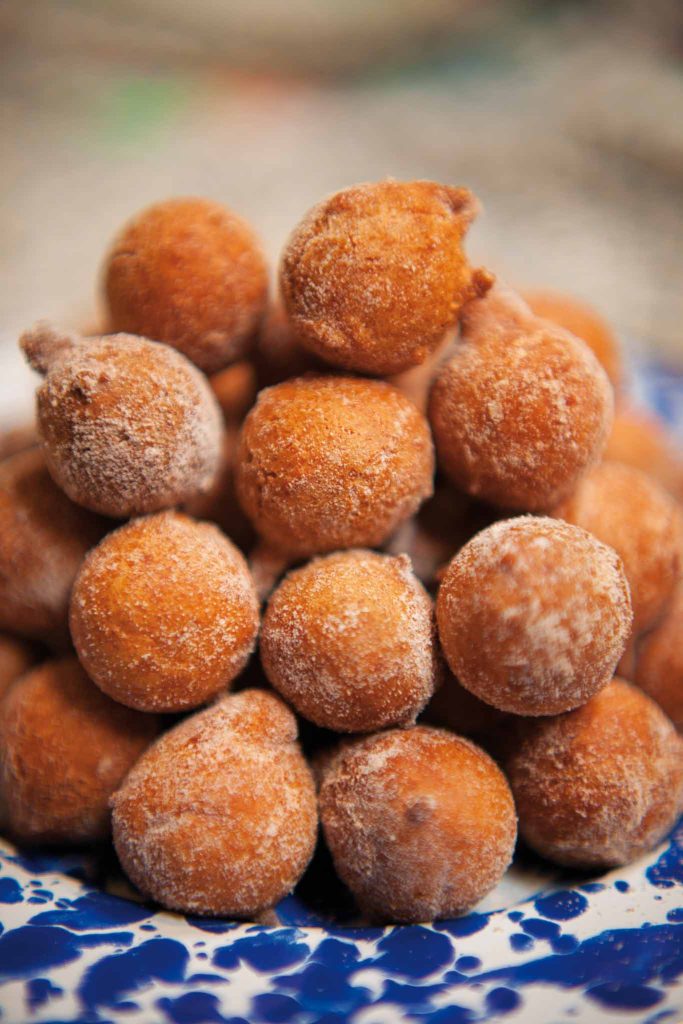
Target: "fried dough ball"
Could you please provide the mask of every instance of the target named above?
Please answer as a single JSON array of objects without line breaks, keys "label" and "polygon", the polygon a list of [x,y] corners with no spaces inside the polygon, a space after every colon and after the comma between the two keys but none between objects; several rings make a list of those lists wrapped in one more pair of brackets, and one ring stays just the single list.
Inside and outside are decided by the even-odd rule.
[{"label": "fried dough ball", "polygon": [[389,180],[348,188],[329,197],[313,208],[293,232],[283,254],[280,279],[283,300],[295,333],[303,346],[329,363],[347,370],[379,375],[395,374],[422,363],[456,322],[464,301],[485,293],[494,280],[488,271],[471,269],[462,248],[464,234],[478,211],[478,203],[470,191],[425,181],[401,182]]},{"label": "fried dough ball", "polygon": [[258,604],[247,565],[240,551],[212,524],[197,522],[182,514],[168,512],[134,520],[110,534],[86,559],[74,584],[70,614],[71,633],[76,651],[88,674],[105,693],[126,705],[144,711],[183,711],[205,703],[229,685],[244,667],[253,648],[258,628]]},{"label": "fried dough ball", "polygon": [[220,409],[205,377],[179,353],[164,345],[128,335],[114,335],[86,341],[60,335],[43,324],[23,336],[21,344],[33,368],[47,375],[37,394],[39,425],[49,470],[57,483],[74,502],[107,516],[124,517],[151,512],[186,501],[211,487],[220,463],[222,423]]},{"label": "fried dough ball", "polygon": [[621,407],[616,413],[612,431],[605,450],[605,459],[629,465],[646,473],[679,500],[683,499],[683,461],[660,421],[652,415],[640,409]]},{"label": "fried dough ball", "polygon": [[671,719],[679,730],[683,731],[683,581],[678,581],[673,597],[663,619],[639,642],[634,674],[630,678],[658,704]]},{"label": "fried dough ball", "polygon": [[229,428],[239,426],[256,399],[258,387],[256,371],[253,363],[248,360],[241,360],[210,377],[209,382],[220,407],[226,424]]},{"label": "fried dough ball", "polygon": [[593,470],[581,483],[573,495],[554,511],[554,515],[586,530],[616,550],[622,560],[630,587],[634,616],[634,632],[639,633],[650,627],[662,613],[671,595],[681,567],[681,549],[683,538],[680,509],[669,495],[654,481],[638,470],[618,463],[605,462]]},{"label": "fried dough ball", "polygon": [[674,824],[683,803],[683,744],[666,716],[644,693],[617,678],[582,707],[560,716],[525,723],[523,740],[506,765],[519,816],[520,834],[535,851],[559,864],[575,867],[606,868],[628,863],[658,843]]},{"label": "fried dough ball", "polygon": [[0,633],[0,700],[14,681],[25,673],[38,660],[36,651],[32,646],[19,638],[6,633]]},{"label": "fried dough ball", "polygon": [[197,198],[177,198],[150,206],[124,227],[104,261],[104,287],[112,332],[135,334],[166,343],[179,350],[206,373],[213,373],[244,355],[264,313],[268,289],[267,268],[259,242],[248,224],[227,208],[215,202]]},{"label": "fried dough ball", "polygon": [[495,288],[485,299],[468,304],[462,316],[462,341],[440,371],[430,394],[429,413],[439,465],[455,484],[468,493],[505,508],[539,512],[549,510],[573,490],[582,476],[601,457],[612,422],[614,397],[607,377],[588,347],[564,331],[534,317],[521,300],[509,290]]},{"label": "fried dough ball", "polygon": [[350,550],[321,557],[290,573],[273,593],[264,616],[260,642],[261,662],[270,682],[298,713],[321,727],[343,732],[367,732],[414,721],[434,690],[437,662],[436,640],[431,599],[412,572],[408,556],[393,557],[366,550]]},{"label": "fried dough ball", "polygon": [[106,529],[105,521],[72,503],[52,481],[40,449],[32,448],[11,457],[0,464],[0,628],[62,648],[68,643],[67,615],[71,586],[87,550],[101,539]]},{"label": "fried dough ball", "polygon": [[470,909],[497,884],[510,862],[516,839],[516,817],[512,797],[505,778],[494,762],[471,742],[441,730],[421,726],[405,730],[394,730],[353,741],[324,767],[319,804],[323,829],[337,872],[363,909],[382,919],[399,922],[420,922],[457,915]]},{"label": "fried dough ball", "polygon": [[534,314],[544,320],[550,320],[587,344],[611,381],[614,387],[618,389],[623,381],[624,371],[620,345],[614,332],[608,323],[592,306],[573,295],[568,295],[564,292],[544,291],[524,291],[521,296]]},{"label": "fried dough ball", "polygon": [[381,544],[397,526],[415,512],[421,501],[432,493],[433,450],[427,422],[403,394],[386,383],[347,377],[308,377],[287,381],[261,392],[242,429],[237,462],[236,484],[239,500],[258,532],[278,549],[303,556],[356,546],[371,547]]},{"label": "fried dough ball", "polygon": [[529,716],[557,714],[583,704],[611,679],[630,635],[632,616],[627,580],[619,555],[585,531],[548,518],[527,516],[499,522],[476,535],[450,562],[439,591],[436,611],[440,640],[450,668],[462,685],[480,699],[501,710]]},{"label": "fried dough ball", "polygon": [[143,715],[115,703],[97,689],[87,677],[75,657],[46,662],[15,682],[0,703],[0,818],[11,836],[21,842],[71,844],[106,839],[110,832],[109,799],[140,755],[156,736],[160,724],[155,716]]},{"label": "fried dough ball", "polygon": [[313,777],[297,744],[296,718],[275,695],[256,689],[228,696],[167,732],[139,761],[112,800],[114,844],[125,873],[140,890],[168,908],[191,913],[250,918],[273,906],[294,888],[310,860],[316,842],[317,814]]}]

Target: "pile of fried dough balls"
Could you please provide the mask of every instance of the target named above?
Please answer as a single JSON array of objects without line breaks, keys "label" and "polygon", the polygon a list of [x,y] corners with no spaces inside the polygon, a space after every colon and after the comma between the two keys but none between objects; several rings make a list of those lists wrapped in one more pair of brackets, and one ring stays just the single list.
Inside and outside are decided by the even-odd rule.
[{"label": "pile of fried dough balls", "polygon": [[335,869],[367,920],[417,923],[464,913],[497,885],[511,861],[518,832],[529,847],[557,864],[598,870],[627,863],[658,843],[675,822],[683,801],[683,589],[681,573],[683,466],[660,424],[626,403],[619,343],[598,315],[567,296],[538,292],[523,298],[468,262],[462,242],[479,206],[467,188],[388,180],[344,189],[314,207],[294,230],[281,257],[279,299],[269,306],[267,265],[252,229],[230,210],[204,199],[174,199],[150,207],[124,227],[103,261],[106,320],[98,335],[78,336],[40,322],[21,337],[21,349],[42,380],[37,393],[37,435],[21,429],[1,438],[0,489],[0,814],[3,833],[19,844],[81,844],[112,840],[124,871],[143,895],[180,912],[260,920],[301,880],[316,847],[319,823]]}]

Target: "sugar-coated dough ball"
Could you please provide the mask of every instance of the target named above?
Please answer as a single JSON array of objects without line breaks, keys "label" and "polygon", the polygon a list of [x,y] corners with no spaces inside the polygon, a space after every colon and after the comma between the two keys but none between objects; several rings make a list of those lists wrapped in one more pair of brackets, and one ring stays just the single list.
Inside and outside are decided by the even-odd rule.
[{"label": "sugar-coated dough ball", "polygon": [[635,669],[633,675],[629,677],[655,701],[671,719],[679,730],[683,731],[683,582],[679,581],[674,591],[673,597],[662,620],[647,634],[642,638],[637,648]]},{"label": "sugar-coated dough ball", "polygon": [[263,390],[243,425],[237,461],[237,493],[243,507],[259,533],[279,549],[302,556],[351,547],[372,547],[381,544],[401,522],[413,514],[423,499],[432,493],[433,451],[428,424],[412,403],[395,388],[382,382],[347,377],[303,377]]},{"label": "sugar-coated dough ball", "polygon": [[683,529],[680,508],[664,489],[639,470],[617,463],[603,462],[585,478],[571,497],[554,511],[554,515],[587,530],[616,550],[622,560],[630,587],[634,616],[634,632],[638,633],[652,626],[662,612],[671,595],[681,568]]},{"label": "sugar-coated dough ball", "polygon": [[14,681],[25,673],[38,660],[37,653],[33,647],[24,640],[6,633],[0,633],[0,700]]},{"label": "sugar-coated dough ball", "polygon": [[157,734],[160,725],[154,715],[142,715],[109,699],[89,680],[75,657],[46,662],[13,683],[0,704],[0,822],[14,839],[28,843],[77,843],[104,840],[110,833],[109,799],[134,763]]},{"label": "sugar-coated dough ball", "polygon": [[71,602],[70,623],[74,645],[87,672],[102,690],[125,705],[146,711],[182,711],[205,703],[226,687],[244,667],[253,648],[258,628],[258,605],[250,574],[241,552],[212,524],[198,522],[178,513],[168,512],[132,521],[112,533],[90,553],[76,579]]},{"label": "sugar-coated dough ball", "polygon": [[516,816],[511,794],[503,774],[485,753],[467,740],[437,729],[418,727],[405,730],[394,730],[353,741],[324,767],[320,798],[321,824],[338,873],[364,910],[387,921],[420,922],[449,917],[468,911],[498,883],[511,860],[516,838]]},{"label": "sugar-coated dough ball", "polygon": [[113,335],[91,340],[71,341],[41,327],[22,336],[22,345],[33,366],[47,375],[37,394],[39,426],[49,469],[56,482],[74,502],[107,516],[124,517],[156,511],[186,501],[210,487],[220,464],[222,420],[220,409],[206,379],[185,357],[167,346],[129,335]]},{"label": "sugar-coated dough ball", "polygon": [[572,295],[550,290],[536,290],[523,292],[523,298],[536,316],[553,322],[585,342],[590,348],[605,370],[615,388],[620,386],[623,376],[622,353],[617,337],[608,323],[593,307]]},{"label": "sugar-coated dough ball", "polygon": [[71,502],[54,483],[46,467],[44,456],[37,447],[14,455],[0,464],[0,629],[45,641],[62,649],[68,642],[68,602],[73,580],[88,549],[102,537],[106,528],[105,521]]},{"label": "sugar-coated dough ball", "polygon": [[536,852],[564,866],[606,868],[628,863],[660,841],[676,821],[683,801],[683,744],[670,721],[653,701],[635,687],[616,679],[582,707],[561,716],[525,723],[525,737],[506,765],[519,816],[520,834]]},{"label": "sugar-coated dough ball", "polygon": [[365,550],[352,550],[321,557],[290,573],[271,596],[263,621],[260,643],[261,660],[269,681],[300,714],[321,727],[344,732],[368,732],[413,721],[433,692],[437,665],[436,641],[431,600],[411,569],[407,556],[392,557]]},{"label": "sugar-coated dough ball", "polygon": [[424,361],[456,320],[464,301],[489,289],[493,279],[487,271],[471,269],[463,250],[463,238],[478,209],[476,199],[467,189],[450,187],[427,181],[400,182],[387,180],[376,183],[358,185],[334,194],[314,207],[294,230],[283,254],[280,279],[283,299],[295,333],[305,347],[328,362],[348,370],[380,375],[398,373]]},{"label": "sugar-coated dough ball", "polygon": [[630,634],[632,618],[629,590],[621,561],[615,552],[582,529],[547,518],[526,516],[499,522],[477,534],[450,562],[437,597],[437,619],[440,640],[449,666],[456,677],[472,694],[499,709],[521,715],[550,715],[569,710],[585,702],[611,679]]},{"label": "sugar-coated dough ball", "polygon": [[474,496],[506,508],[537,512],[547,511],[572,492],[584,473],[600,459],[611,426],[613,413],[613,393],[606,374],[586,345],[560,328],[534,317],[514,293],[495,287],[485,299],[468,303],[463,315],[461,341],[438,374],[430,395],[429,414],[440,467],[457,486]]},{"label": "sugar-coated dough ball", "polygon": [[244,355],[264,313],[267,295],[267,268],[259,242],[247,223],[227,208],[215,202],[198,198],[177,198],[155,204],[140,213],[120,232],[105,261],[104,282],[111,331],[136,334],[175,346],[204,371],[211,374]]},{"label": "sugar-coated dough ball", "polygon": [[238,502],[235,487],[235,465],[238,445],[239,427],[227,425],[223,435],[222,456],[219,470],[209,490],[198,495],[182,506],[182,511],[199,520],[207,520],[218,525],[225,534],[244,552],[250,551],[255,541],[255,532],[250,522]]},{"label": "sugar-coated dough ball", "polygon": [[273,906],[293,889],[308,864],[316,843],[317,813],[314,781],[297,743],[296,718],[276,696],[264,691],[248,690],[225,697],[207,709],[188,718],[163,736],[140,760],[113,798],[113,827],[115,847],[124,870],[137,888],[169,909],[198,914],[250,918]]},{"label": "sugar-coated dough ball", "polygon": [[679,500],[683,499],[683,458],[666,432],[662,423],[650,413],[634,408],[617,408],[611,435],[608,440],[604,456],[606,460],[627,464],[648,474],[670,493]]}]

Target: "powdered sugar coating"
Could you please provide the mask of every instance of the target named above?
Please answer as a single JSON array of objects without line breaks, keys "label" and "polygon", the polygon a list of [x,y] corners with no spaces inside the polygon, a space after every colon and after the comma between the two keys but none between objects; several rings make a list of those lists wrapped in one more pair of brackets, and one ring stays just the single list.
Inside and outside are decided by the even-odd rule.
[{"label": "powdered sugar coating", "polygon": [[518,810],[521,834],[538,853],[563,865],[602,868],[625,864],[655,845],[673,825],[683,804],[683,743],[662,711],[640,691],[617,678],[582,707],[567,714],[526,724],[524,739],[506,766]]},{"label": "powdered sugar coating", "polygon": [[632,467],[605,461],[587,476],[568,500],[554,510],[554,515],[587,530],[616,550],[622,560],[631,591],[634,615],[634,632],[640,632],[652,626],[662,612],[671,595],[682,565],[683,551],[683,520],[679,506],[662,487],[644,473]]},{"label": "powdered sugar coating", "polygon": [[181,351],[206,373],[213,373],[245,354],[265,309],[268,284],[267,266],[258,240],[247,223],[223,205],[206,199],[189,197],[166,200],[146,208],[124,227],[107,256],[104,269],[104,286],[112,331],[123,331],[165,342]]},{"label": "powdered sugar coating", "polygon": [[165,345],[129,335],[119,334],[78,343],[65,350],[51,365],[37,395],[39,425],[49,470],[60,487],[77,503],[107,516],[124,517],[151,512],[186,501],[210,487],[220,463],[222,420],[220,409],[205,377],[184,356]]},{"label": "powdered sugar coating", "polygon": [[132,766],[160,730],[156,716],[144,715],[119,705],[100,692],[88,678],[75,657],[44,663],[13,683],[0,704],[0,818],[8,832],[23,843],[73,843],[94,842],[107,838],[110,832],[109,798]]},{"label": "powdered sugar coating", "polygon": [[569,710],[585,702],[610,680],[630,634],[632,619],[628,585],[619,555],[585,531],[548,518],[526,516],[499,522],[476,535],[451,561],[437,597],[437,620],[441,643],[451,670],[464,687],[494,707],[521,715],[547,715]]},{"label": "powdered sugar coating", "polygon": [[87,557],[74,585],[70,613],[71,634],[80,660],[97,685],[115,699],[131,707],[148,711],[177,711],[192,708],[211,699],[240,673],[253,648],[258,628],[258,604],[248,567],[240,551],[212,524],[198,522],[178,513],[166,512],[132,521],[112,533]]},{"label": "powdered sugar coating", "polygon": [[264,616],[260,645],[261,662],[271,684],[305,717],[322,727],[345,732],[367,732],[413,721],[433,692],[437,667],[436,639],[431,600],[413,573],[407,556],[394,557],[361,550],[353,550],[322,557],[290,573],[272,595]]},{"label": "powdered sugar coating", "polygon": [[605,446],[613,419],[613,392],[605,372],[585,344],[559,328],[533,317],[527,307],[513,294],[497,287],[485,299],[469,303],[464,312],[462,340],[441,370],[430,394],[429,414],[440,466],[452,481],[468,493],[507,508],[529,511],[547,511],[572,491],[584,473],[598,461]]},{"label": "powdered sugar coating", "polygon": [[333,365],[349,370],[381,375],[396,373],[423,362],[456,320],[464,301],[490,288],[493,278],[487,271],[471,269],[463,253],[462,240],[479,207],[470,190],[440,185],[429,181],[397,182],[390,179],[376,183],[356,185],[330,196],[312,209],[293,232],[283,254],[280,276],[282,295],[296,337],[311,351]]},{"label": "powdered sugar coating", "polygon": [[312,776],[296,742],[296,719],[274,695],[263,691],[248,690],[224,698],[203,712],[193,715],[164,735],[140,760],[112,800],[114,842],[124,870],[138,888],[168,908],[193,913],[249,918],[267,909],[292,890],[308,864],[315,845],[317,829],[317,806]]},{"label": "powdered sugar coating", "polygon": [[516,838],[516,819],[512,797],[504,776],[491,759],[469,741],[433,728],[417,727],[406,730],[394,730],[348,743],[324,768],[320,797],[321,822],[337,871],[363,908],[387,921],[418,922],[457,915],[471,908],[499,881],[511,860]]},{"label": "powdered sugar coating", "polygon": [[433,449],[427,421],[398,390],[382,382],[346,377],[305,377],[287,381],[261,392],[242,429],[237,459],[237,492],[242,506],[260,534],[279,549],[303,556],[357,546],[375,547],[416,510],[423,499],[432,493]]},{"label": "powdered sugar coating", "polygon": [[36,447],[11,457],[0,464],[0,629],[48,642],[52,646],[64,649],[68,643],[68,602],[73,581],[89,548],[100,540],[109,524],[97,516],[73,503],[54,483],[46,467],[43,453]]}]

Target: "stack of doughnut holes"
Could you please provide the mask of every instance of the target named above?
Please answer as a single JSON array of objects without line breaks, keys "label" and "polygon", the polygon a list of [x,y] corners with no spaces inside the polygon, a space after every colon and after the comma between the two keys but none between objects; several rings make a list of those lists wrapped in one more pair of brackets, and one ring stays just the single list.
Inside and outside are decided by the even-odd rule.
[{"label": "stack of doughnut holes", "polygon": [[497,885],[511,862],[518,838],[556,864],[598,870],[628,863],[656,845],[674,825],[683,804],[682,526],[683,464],[661,423],[626,400],[624,367],[616,335],[596,312],[566,294],[537,292],[522,296],[467,260],[463,242],[480,206],[468,188],[387,180],[343,189],[312,208],[296,226],[283,251],[276,297],[271,294],[266,258],[250,225],[215,201],[193,198],[162,200],[125,225],[103,259],[103,323],[79,335],[41,321],[21,335],[20,348],[38,375],[36,427],[18,427],[0,439],[0,828],[16,844],[113,843],[124,873],[144,897],[183,913],[263,921],[303,877],[320,840],[365,921],[424,922],[466,913]]}]

